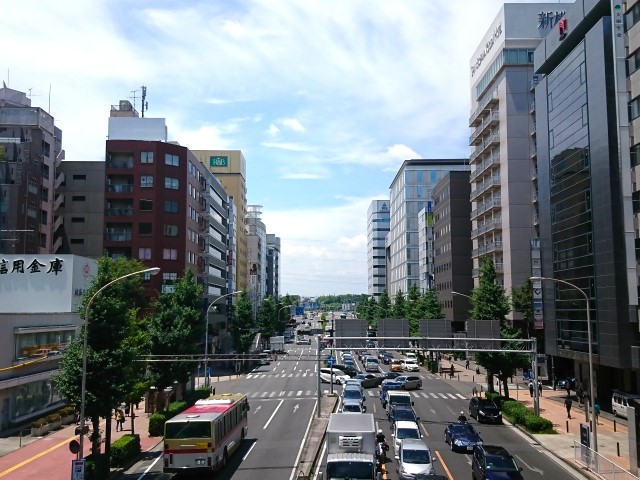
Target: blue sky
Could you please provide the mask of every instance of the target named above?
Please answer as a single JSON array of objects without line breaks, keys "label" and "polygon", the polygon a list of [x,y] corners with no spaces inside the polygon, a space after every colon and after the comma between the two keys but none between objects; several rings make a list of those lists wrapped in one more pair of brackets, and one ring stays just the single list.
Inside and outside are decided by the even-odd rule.
[{"label": "blue sky", "polygon": [[497,0],[229,0],[187,1],[142,0],[78,1],[23,0],[12,4],[0,21],[4,47],[0,62],[0,75],[10,88],[31,93],[33,105],[49,110],[62,130],[66,160],[103,160],[109,109],[121,99],[136,99],[136,108],[140,111],[140,85],[147,85],[148,117],[165,117],[170,138],[191,149],[241,149],[247,161],[248,202],[263,206],[263,219],[268,231],[282,238],[282,292],[306,295],[367,292],[366,213],[370,200],[388,197],[389,185],[403,160],[413,158],[461,158],[469,155],[470,59],[503,3]]}]

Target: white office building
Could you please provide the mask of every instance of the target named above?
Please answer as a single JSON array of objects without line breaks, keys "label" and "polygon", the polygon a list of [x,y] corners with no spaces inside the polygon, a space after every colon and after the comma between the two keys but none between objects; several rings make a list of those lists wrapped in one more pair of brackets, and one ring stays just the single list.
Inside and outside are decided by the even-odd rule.
[{"label": "white office building", "polygon": [[386,286],[386,267],[385,238],[390,228],[390,213],[389,200],[373,200],[368,208],[367,219],[367,253],[368,275],[368,295],[378,298]]}]

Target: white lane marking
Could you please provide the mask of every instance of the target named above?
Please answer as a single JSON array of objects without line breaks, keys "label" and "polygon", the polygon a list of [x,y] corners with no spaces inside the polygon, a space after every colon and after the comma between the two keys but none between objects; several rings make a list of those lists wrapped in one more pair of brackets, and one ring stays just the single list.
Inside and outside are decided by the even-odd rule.
[{"label": "white lane marking", "polygon": [[141,480],[153,467],[157,462],[163,456],[163,452],[160,452],[159,456],[153,461],[137,479],[137,480]]},{"label": "white lane marking", "polygon": [[441,398],[448,399],[448,398],[445,394],[441,393],[438,393],[438,396],[439,394]]},{"label": "white lane marking", "polygon": [[302,395],[302,391],[297,391],[296,396],[301,396]]},{"label": "white lane marking", "polygon": [[253,408],[253,413],[254,415],[258,413],[258,412],[261,408],[263,406],[259,405],[254,409]]},{"label": "white lane marking", "polygon": [[457,399],[458,398],[454,395],[450,393],[447,393],[448,396],[453,399]]},{"label": "white lane marking", "polygon": [[307,427],[296,458],[292,470],[289,480],[293,480],[294,476],[298,476],[297,466],[301,457],[302,451],[305,445],[305,441],[309,433],[312,423],[314,420],[316,411],[318,407],[317,400],[311,413]]},{"label": "white lane marking", "polygon": [[296,404],[293,409],[294,413],[299,409],[299,405],[297,404]]},{"label": "white lane marking", "polygon": [[280,400],[279,404],[278,405],[268,420],[265,424],[263,428],[264,429],[266,429],[276,414],[278,410],[281,406],[283,404],[283,400]]},{"label": "white lane marking", "polygon": [[274,391],[269,394],[269,398],[271,398],[277,393]]},{"label": "white lane marking", "polygon": [[434,398],[438,399],[439,397],[434,393],[430,393],[430,395]]},{"label": "white lane marking", "polygon": [[267,394],[269,392],[263,392],[260,394],[261,398],[264,398]]},{"label": "white lane marking", "polygon": [[527,464],[518,454],[514,455],[518,460],[530,470],[540,474],[541,476],[544,474],[543,470],[533,467]]},{"label": "white lane marking", "polygon": [[463,395],[459,393],[456,393],[457,396],[461,399],[466,400],[467,398]]},{"label": "white lane marking", "polygon": [[243,456],[242,461],[245,461],[246,459],[249,455],[254,447],[256,446],[257,442],[253,442],[253,443],[245,455]]}]

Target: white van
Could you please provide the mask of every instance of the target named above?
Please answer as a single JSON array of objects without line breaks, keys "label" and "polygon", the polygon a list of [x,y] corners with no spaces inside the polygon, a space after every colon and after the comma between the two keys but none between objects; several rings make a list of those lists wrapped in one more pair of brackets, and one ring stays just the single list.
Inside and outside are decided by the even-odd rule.
[{"label": "white van", "polygon": [[627,409],[630,406],[632,406],[632,400],[635,399],[640,401],[640,394],[633,394],[625,393],[620,391],[614,390],[612,394],[612,413],[616,416],[628,418]]}]

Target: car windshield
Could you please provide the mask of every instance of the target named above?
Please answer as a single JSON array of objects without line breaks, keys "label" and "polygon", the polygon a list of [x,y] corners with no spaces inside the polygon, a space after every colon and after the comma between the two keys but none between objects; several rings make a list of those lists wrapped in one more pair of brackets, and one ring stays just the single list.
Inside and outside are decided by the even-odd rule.
[{"label": "car windshield", "polygon": [[365,479],[372,478],[373,472],[373,464],[368,462],[357,462],[342,461],[338,462],[327,462],[327,477],[329,480],[334,479]]},{"label": "car windshield", "polygon": [[431,462],[430,453],[428,450],[421,449],[417,450],[409,449],[404,449],[402,459],[403,463],[418,464],[428,464]]},{"label": "car windshield", "polygon": [[362,395],[359,390],[353,389],[348,389],[343,391],[343,397],[349,399],[361,399]]},{"label": "car windshield", "polygon": [[399,409],[395,411],[393,416],[395,421],[408,420],[413,421],[417,420],[415,414],[412,410],[404,409]]},{"label": "car windshield", "polygon": [[472,426],[467,424],[453,424],[451,429],[455,434],[462,435],[474,435],[477,433],[476,432]]},{"label": "car windshield", "polygon": [[417,429],[413,428],[398,428],[396,432],[396,438],[399,439],[411,438],[415,439],[419,439],[420,435]]},{"label": "car windshield", "polygon": [[510,472],[517,471],[518,468],[513,459],[509,457],[497,456],[487,456],[486,459],[486,466],[487,470],[498,471]]},{"label": "car windshield", "polygon": [[484,410],[497,410],[497,406],[493,402],[489,401],[481,401],[479,404],[479,408],[483,409]]},{"label": "car windshield", "polygon": [[343,412],[361,412],[361,409],[359,405],[357,404],[344,404],[343,407]]},{"label": "car windshield", "polygon": [[395,395],[391,400],[394,405],[411,405],[411,397],[402,395]]}]

